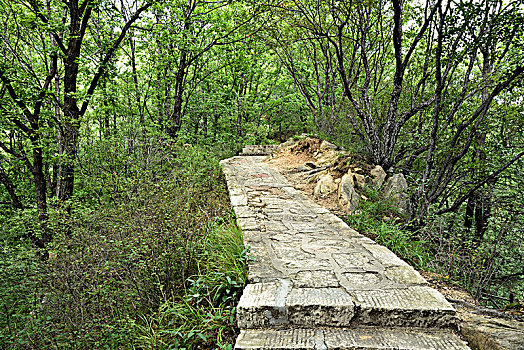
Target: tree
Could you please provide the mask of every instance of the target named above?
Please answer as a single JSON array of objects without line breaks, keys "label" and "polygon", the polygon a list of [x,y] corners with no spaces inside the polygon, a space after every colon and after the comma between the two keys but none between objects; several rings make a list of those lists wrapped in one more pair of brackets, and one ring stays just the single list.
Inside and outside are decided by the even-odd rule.
[{"label": "tree", "polygon": [[[415,14],[423,18],[419,25],[409,30],[409,42],[405,39],[404,30],[406,5],[398,1],[358,2],[332,2],[328,1],[314,2],[297,0],[280,9],[282,22],[295,28],[310,42],[315,42],[332,68],[336,69],[345,99],[349,101],[350,108],[345,112],[355,132],[365,144],[373,162],[388,169],[397,162],[396,146],[401,130],[411,118],[434,102],[437,91],[430,92],[425,88],[432,73],[428,68],[430,55],[427,56],[423,69],[409,80],[410,86],[406,89],[405,76],[412,68],[413,55],[419,48],[424,37],[429,35],[429,29],[434,20],[436,11],[441,5],[440,0],[434,3],[428,3]],[[426,46],[427,53],[432,50],[431,44]],[[413,18],[416,10],[411,10]],[[394,66],[394,70],[387,69]]]},{"label": "tree", "polygon": [[[40,220],[43,230],[41,239],[35,241],[38,247],[42,247],[52,238],[45,226],[47,218],[47,190],[44,169],[45,140],[42,139],[44,126],[56,127],[59,158],[59,171],[56,195],[62,201],[66,201],[73,196],[75,163],[81,119],[86,113],[92,96],[109,62],[124,39],[131,26],[152,4],[149,0],[140,5],[108,43],[99,49],[104,53],[101,61],[90,63],[86,60],[90,53],[85,50],[89,27],[93,17],[109,13],[117,14],[121,12],[110,2],[87,0],[54,1],[40,2],[29,0],[5,1],[1,3],[1,17],[7,25],[2,35],[2,62],[0,66],[0,78],[2,82],[2,90],[6,90],[11,102],[2,101],[3,106],[16,106],[16,110],[12,110],[5,116],[7,122],[29,141],[32,160],[27,156],[25,148],[15,149],[0,141],[0,147],[8,154],[23,161],[32,174]],[[59,107],[60,115],[56,115],[57,110],[52,109],[53,105]]]},{"label": "tree", "polygon": [[[156,22],[153,27],[151,40],[157,44],[151,56],[154,60],[152,65],[156,68],[157,90],[157,108],[159,123],[165,126],[166,131],[172,138],[176,138],[182,127],[184,108],[188,101],[186,91],[189,84],[202,75],[199,71],[205,66],[206,54],[218,46],[226,46],[240,42],[263,27],[265,23],[256,23],[255,20],[265,11],[263,7],[257,5],[249,6],[241,2],[220,1],[212,2],[197,0],[192,0],[185,2],[175,2],[156,8],[155,15]],[[247,27],[253,25],[252,29]]]},{"label": "tree", "polygon": [[[412,217],[424,218],[430,204],[439,202],[439,214],[457,210],[465,201],[478,195],[478,190],[486,184],[495,180],[497,176],[523,156],[524,152],[516,151],[488,174],[484,169],[476,175],[469,170],[469,176],[460,174],[467,162],[466,158],[475,142],[479,145],[474,151],[472,162],[486,167],[486,156],[479,156],[479,147],[485,147],[485,131],[491,122],[490,110],[500,94],[512,88],[521,81],[524,74],[524,67],[521,63],[523,57],[516,38],[522,37],[521,32],[524,15],[515,2],[506,6],[497,1],[485,1],[473,4],[459,1],[454,8],[449,4],[444,8],[439,8],[439,23],[437,27],[437,48],[435,60],[436,85],[440,86],[431,116],[432,122],[425,165],[420,185],[413,199],[417,206],[417,213],[412,213]],[[477,212],[477,227],[482,233],[485,218],[481,212]],[[471,183],[464,186],[463,179],[470,177]]]}]

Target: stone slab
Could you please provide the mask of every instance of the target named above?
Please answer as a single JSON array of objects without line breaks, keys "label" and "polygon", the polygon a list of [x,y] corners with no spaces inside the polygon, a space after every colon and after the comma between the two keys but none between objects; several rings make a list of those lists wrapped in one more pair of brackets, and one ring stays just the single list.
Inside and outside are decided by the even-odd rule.
[{"label": "stone slab", "polygon": [[239,328],[281,327],[285,325],[305,327],[330,326],[349,326],[354,315],[354,304],[350,295],[341,288],[292,288],[290,281],[282,279],[278,281],[250,284],[246,287],[237,307],[237,323]]},{"label": "stone slab", "polygon": [[391,350],[395,349],[414,350],[465,350],[470,348],[458,336],[446,332],[417,329],[365,328],[347,329],[339,328],[313,330],[309,329],[265,330],[242,330],[235,346],[235,350],[268,350],[272,349],[287,350],[307,350],[311,349],[320,350],[347,350],[351,349],[370,350]]},{"label": "stone slab", "polygon": [[407,288],[382,289],[378,290],[361,290],[350,292],[354,299],[358,310],[354,322],[361,325],[397,326],[420,327],[452,327],[456,325],[455,310],[439,292],[427,286],[416,286]]}]

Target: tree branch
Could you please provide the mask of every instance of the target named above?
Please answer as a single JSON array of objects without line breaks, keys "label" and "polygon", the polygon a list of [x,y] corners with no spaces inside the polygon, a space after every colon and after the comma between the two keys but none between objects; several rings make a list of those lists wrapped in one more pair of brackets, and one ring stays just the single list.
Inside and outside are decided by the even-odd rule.
[{"label": "tree branch", "polygon": [[96,89],[99,81],[105,70],[106,65],[113,56],[115,52],[118,48],[120,44],[125,37],[128,31],[134,22],[139,18],[142,13],[152,6],[152,2],[147,2],[134,13],[124,26],[119,36],[115,41],[104,57],[104,58],[98,69],[97,73],[95,74],[87,91],[86,97],[84,101],[80,110],[80,116],[84,115],[86,111],[91,97]]},{"label": "tree branch", "polygon": [[462,203],[466,200],[476,191],[485,184],[496,177],[514,163],[519,159],[524,156],[524,152],[521,152],[514,157],[502,167],[485,178],[484,180],[480,181],[477,185],[470,189],[467,193],[460,197],[449,207],[438,211],[436,215],[440,215],[449,212],[453,212],[457,210]]}]

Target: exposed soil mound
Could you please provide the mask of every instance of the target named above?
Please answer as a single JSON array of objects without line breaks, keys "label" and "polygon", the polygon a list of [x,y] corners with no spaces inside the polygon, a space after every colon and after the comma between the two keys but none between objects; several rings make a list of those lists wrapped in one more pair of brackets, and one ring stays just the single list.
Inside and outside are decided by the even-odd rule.
[{"label": "exposed soil mound", "polygon": [[309,137],[299,141],[298,143],[291,148],[291,153],[297,154],[300,153],[304,153],[308,155],[312,156],[320,150],[320,148],[322,141],[321,139],[314,137]]}]

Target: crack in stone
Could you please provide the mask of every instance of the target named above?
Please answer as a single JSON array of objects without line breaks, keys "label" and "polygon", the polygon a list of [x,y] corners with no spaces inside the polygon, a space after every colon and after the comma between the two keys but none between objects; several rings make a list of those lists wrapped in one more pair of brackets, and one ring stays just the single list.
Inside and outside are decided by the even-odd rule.
[{"label": "crack in stone", "polygon": [[314,344],[314,350],[328,350],[328,348],[325,342],[325,335],[323,331],[321,330],[320,330],[316,332],[316,333],[313,340]]},{"label": "crack in stone", "polygon": [[275,303],[274,308],[277,312],[278,317],[274,317],[268,309],[264,312],[269,321],[271,325],[277,326],[289,323],[288,312],[286,305],[286,300],[292,288],[292,284],[290,280],[284,279],[279,279],[280,284],[275,293]]}]

